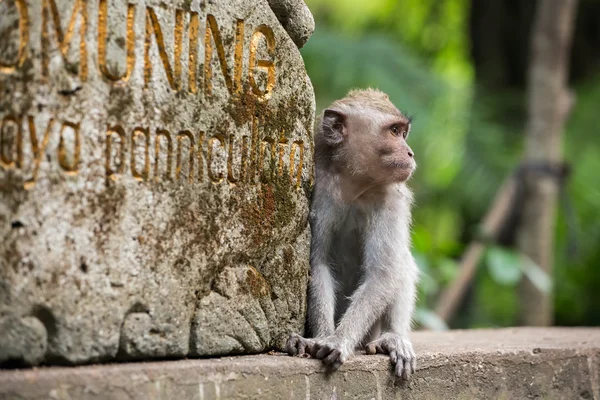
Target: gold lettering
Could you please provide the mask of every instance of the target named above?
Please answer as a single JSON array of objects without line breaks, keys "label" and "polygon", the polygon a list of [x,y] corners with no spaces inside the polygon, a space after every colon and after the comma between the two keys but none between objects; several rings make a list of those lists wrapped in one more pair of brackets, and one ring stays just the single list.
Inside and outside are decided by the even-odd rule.
[{"label": "gold lettering", "polygon": [[218,141],[220,147],[224,147],[225,139],[223,135],[217,134],[208,140],[207,159],[207,167],[208,175],[212,182],[216,184],[223,182],[223,173],[221,172],[215,174],[212,169],[213,154],[213,150],[214,142]]},{"label": "gold lettering", "polygon": [[288,146],[288,141],[285,136],[285,130],[282,130],[279,140],[278,144],[279,144],[278,170],[278,174],[280,177],[283,173],[284,161],[284,157],[285,151]]},{"label": "gold lettering", "polygon": [[229,183],[236,183],[241,180],[243,182],[245,178],[247,166],[248,140],[247,136],[242,136],[242,151],[240,165],[240,172],[237,178],[234,175],[233,171],[234,145],[235,135],[231,134],[229,137],[228,160],[227,159],[228,179]]},{"label": "gold lettering", "polygon": [[[14,168],[15,166],[20,169],[23,164],[23,134],[21,126],[21,119],[8,114],[2,121],[2,125],[0,128],[0,165],[6,168]],[[13,133],[11,138],[9,138],[7,133],[10,122],[13,126]],[[13,144],[16,145],[13,151]]]},{"label": "gold lettering", "polygon": [[184,11],[177,8],[176,13],[176,19],[174,41],[174,47],[175,81],[175,85],[179,90],[181,87],[181,77],[182,71],[181,56],[183,48],[182,43],[183,39],[184,17]]},{"label": "gold lettering", "polygon": [[21,67],[26,59],[27,55],[27,47],[29,35],[29,23],[27,5],[25,0],[14,0],[19,14],[19,48],[16,59],[13,62],[0,60],[0,72],[8,74],[14,72],[17,67]]},{"label": "gold lettering", "polygon": [[[259,162],[259,166],[258,168],[260,176],[262,182],[269,182],[273,180],[274,174],[274,163],[276,159],[276,147],[277,145],[275,140],[271,138],[264,138],[261,143],[260,149]],[[268,172],[269,173],[265,174],[264,167],[265,155],[267,146],[270,146],[269,152],[269,156],[270,160],[268,166]]]},{"label": "gold lettering", "polygon": [[[76,174],[78,170],[81,149],[80,144],[80,137],[79,133],[80,125],[79,123],[74,123],[66,121],[62,124],[60,132],[60,137],[58,149],[59,163],[62,168],[69,174]],[[64,132],[66,128],[71,128],[74,133],[74,142],[73,157],[72,162],[69,162],[65,145]]]},{"label": "gold lettering", "polygon": [[[270,56],[274,58],[275,44],[275,39],[274,34],[271,28],[264,24],[257,27],[252,36],[250,45],[249,66],[248,70],[250,83],[254,94],[256,95],[260,101],[266,101],[271,97],[273,89],[275,85],[275,63],[271,60],[257,60],[257,56],[258,46],[261,36],[265,38],[267,46],[267,51]],[[254,77],[256,67],[257,68],[265,70],[267,74],[267,82],[265,90],[261,90]]]},{"label": "gold lettering", "polygon": [[[126,136],[125,132],[122,127],[117,125],[108,129],[106,135],[106,157],[105,162],[106,176],[116,181],[117,174],[123,174],[125,170],[126,142]],[[118,167],[116,171],[111,168],[112,148],[112,137],[116,133],[120,139],[119,160]]]},{"label": "gold lettering", "polygon": [[[21,119],[10,115],[4,117],[0,130],[0,165],[6,168],[15,168],[13,167],[21,168],[23,164],[22,130]],[[11,138],[9,138],[7,133],[10,124],[14,125],[12,130],[13,134]],[[13,143],[15,145],[13,151]]]},{"label": "gold lettering", "polygon": [[152,41],[151,34],[153,32],[155,37],[160,57],[169,83],[172,89],[178,91],[181,87],[181,75],[182,69],[181,60],[183,31],[184,11],[176,9],[174,43],[174,70],[171,65],[165,46],[162,30],[155,12],[151,7],[146,7],[146,14],[145,53],[145,61],[144,74],[146,88],[150,82],[152,74],[152,61],[150,57],[150,49]]},{"label": "gold lettering", "polygon": [[177,144],[176,169],[176,180],[179,181],[182,167],[182,142],[184,138],[187,138],[189,142],[189,146],[188,150],[189,154],[188,181],[189,183],[193,183],[194,167],[194,138],[192,132],[185,130],[178,133],[177,138]]},{"label": "gold lettering", "polygon": [[258,121],[256,116],[252,110],[252,116],[251,133],[252,131],[250,154],[250,168],[249,172],[247,176],[246,182],[250,183],[254,183],[256,174],[258,148],[260,144],[258,136]]},{"label": "gold lettering", "polygon": [[198,40],[199,20],[199,16],[197,12],[192,12],[191,14],[189,28],[189,50],[188,73],[188,79],[189,91],[192,93],[196,93],[198,89],[197,86],[197,74]]},{"label": "gold lettering", "polygon": [[[203,148],[205,136],[205,132],[203,131],[199,131],[198,144],[198,149],[197,153],[198,161],[198,181],[203,181],[204,177],[204,166],[205,162]],[[208,165],[207,168],[208,170]]]},{"label": "gold lettering", "polygon": [[249,150],[248,137],[244,136],[243,138],[242,151],[242,159],[241,161],[242,165],[242,169],[240,178],[243,182],[247,181],[248,171],[248,156]]},{"label": "gold lettering", "polygon": [[35,184],[37,180],[37,177],[40,165],[44,157],[49,140],[52,127],[54,122],[53,117],[49,120],[40,146],[38,143],[37,135],[33,117],[28,115],[28,124],[32,148],[32,152],[34,156],[34,163],[33,167],[32,178],[28,179],[24,184],[24,188],[27,190],[31,189]]},{"label": "gold lettering", "polygon": [[[219,134],[207,138],[204,131],[198,131],[198,146],[196,147],[196,136],[189,130],[181,130],[173,137],[168,130],[156,129],[154,147],[154,157],[150,157],[151,145],[151,134],[148,128],[135,127],[129,136],[122,125],[109,126],[106,130],[104,149],[106,177],[115,180],[130,168],[131,174],[137,181],[148,181],[153,167],[153,181],[175,181],[183,184],[204,181],[205,164],[209,181],[217,185],[226,180],[231,184],[254,184],[258,174],[258,182],[269,183],[277,176],[289,175],[293,185],[298,189],[302,183],[304,163],[304,144],[303,140],[290,141],[283,130],[275,137],[259,138],[265,134],[258,131],[259,118],[254,116],[251,127],[251,135]],[[31,144],[33,172],[32,177],[25,182],[25,188],[30,189],[36,184],[41,163],[45,158],[51,135],[59,133],[57,150],[59,166],[69,175],[77,175],[82,154],[81,124],[68,121],[61,123],[59,128],[54,125],[55,119],[49,119],[42,139],[37,136],[34,118],[30,116],[18,117],[8,115],[0,119],[0,168],[23,168],[24,162],[25,119],[27,119]]]},{"label": "gold lettering", "polygon": [[161,137],[166,138],[167,142],[166,176],[166,180],[171,180],[172,160],[172,155],[173,149],[172,140],[170,134],[167,130],[163,130],[159,129],[156,133],[155,150],[155,158],[154,173],[155,181],[159,182],[159,171],[160,151],[160,147]]},{"label": "gold lettering", "polygon": [[[289,173],[293,183],[295,174],[296,181],[295,184],[298,189],[301,183],[302,173],[304,158],[304,145],[303,141],[299,140],[300,141],[294,141],[291,147],[290,152],[290,158]],[[295,168],[296,160],[296,149],[300,150],[299,151],[299,161],[298,166],[299,167]]]},{"label": "gold lettering", "polygon": [[[131,171],[134,178],[139,181],[148,180],[150,171],[150,161],[149,157],[150,139],[150,133],[148,128],[135,127],[132,133],[131,146]],[[138,170],[135,158],[136,142],[136,138],[139,136],[145,137],[144,146],[144,168],[141,174]]]},{"label": "gold lettering", "polygon": [[104,77],[112,81],[125,83],[130,80],[135,64],[135,31],[134,27],[135,17],[135,5],[128,3],[126,30],[127,28],[126,49],[127,47],[126,66],[126,72],[122,75],[114,74],[110,72],[107,64],[106,53],[108,31],[107,29],[108,21],[107,0],[100,0],[99,4],[98,19],[98,59],[100,71]]},{"label": "gold lettering", "polygon": [[243,50],[244,21],[239,19],[236,22],[236,34],[234,54],[234,61],[233,82],[229,73],[222,39],[216,19],[212,14],[208,14],[206,23],[205,38],[204,84],[204,88],[206,95],[212,95],[212,57],[213,49],[211,37],[214,41],[217,51],[218,58],[226,85],[230,94],[232,95],[241,93],[242,60]]},{"label": "gold lettering", "polygon": [[55,0],[43,0],[42,25],[42,72],[44,76],[48,76],[48,44],[50,37],[48,30],[48,22],[49,18],[48,13],[50,13],[54,22],[55,32],[60,51],[63,55],[63,59],[67,62],[66,58],[72,38],[74,34],[77,15],[81,14],[80,39],[80,64],[79,75],[82,81],[86,81],[88,73],[86,36],[87,28],[87,3],[83,0],[75,0],[75,5],[64,37]]},{"label": "gold lettering", "polygon": [[242,76],[243,68],[243,53],[244,31],[244,21],[240,19],[236,19],[236,35],[234,55],[234,95],[240,95],[242,90],[241,80]]}]

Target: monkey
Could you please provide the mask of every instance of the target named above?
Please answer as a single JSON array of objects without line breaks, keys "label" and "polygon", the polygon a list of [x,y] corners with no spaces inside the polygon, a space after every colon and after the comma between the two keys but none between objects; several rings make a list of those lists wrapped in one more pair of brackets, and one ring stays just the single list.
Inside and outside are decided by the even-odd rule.
[{"label": "monkey", "polygon": [[333,102],[319,117],[315,129],[315,178],[309,217],[312,235],[310,257],[311,277],[308,290],[307,324],[313,338],[305,338],[296,333],[290,335],[285,348],[289,355],[310,356],[323,361],[330,370],[336,370],[358,349],[364,349],[367,354],[383,353],[389,356],[396,376],[408,380],[416,368],[416,357],[409,337],[416,296],[416,287],[419,275],[418,268],[410,249],[410,234],[412,193],[406,184],[416,167],[413,150],[406,144],[412,121],[396,108],[385,93],[376,89],[350,90],[345,98]]}]

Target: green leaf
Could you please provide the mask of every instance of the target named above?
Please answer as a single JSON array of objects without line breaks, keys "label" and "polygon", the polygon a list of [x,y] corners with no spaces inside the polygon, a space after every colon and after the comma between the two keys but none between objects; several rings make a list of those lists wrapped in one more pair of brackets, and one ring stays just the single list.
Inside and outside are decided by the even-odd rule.
[{"label": "green leaf", "polygon": [[440,277],[443,282],[452,282],[456,277],[458,273],[459,269],[459,265],[455,260],[448,258],[443,258],[439,260],[437,267],[438,271]]},{"label": "green leaf", "polygon": [[486,261],[490,275],[495,282],[504,285],[512,286],[519,282],[522,276],[523,272],[521,268],[521,261],[519,255],[512,251],[498,247],[489,247],[486,253]]},{"label": "green leaf", "polygon": [[[418,225],[414,227],[412,234],[412,242],[414,251],[422,253],[431,253],[433,248],[432,244],[432,240],[430,231],[426,229],[426,226]],[[419,262],[419,260],[416,261]]]},{"label": "green leaf", "polygon": [[418,324],[424,328],[439,331],[448,330],[447,324],[436,314],[432,311],[424,308],[420,308],[415,311],[415,319]]},{"label": "green leaf", "polygon": [[413,252],[413,257],[419,268],[423,273],[429,273],[430,269],[430,266],[428,261],[426,257],[422,252],[414,251]]},{"label": "green leaf", "polygon": [[552,281],[549,275],[543,270],[530,258],[526,255],[522,255],[521,258],[522,258],[521,267],[523,271],[527,277],[532,283],[537,288],[544,293],[548,293],[552,288]]},{"label": "green leaf", "polygon": [[438,282],[432,277],[430,268],[429,263],[427,259],[423,254],[414,252],[414,256],[415,260],[420,269],[421,273],[419,281],[419,285],[423,293],[427,296],[439,292],[439,287]]}]

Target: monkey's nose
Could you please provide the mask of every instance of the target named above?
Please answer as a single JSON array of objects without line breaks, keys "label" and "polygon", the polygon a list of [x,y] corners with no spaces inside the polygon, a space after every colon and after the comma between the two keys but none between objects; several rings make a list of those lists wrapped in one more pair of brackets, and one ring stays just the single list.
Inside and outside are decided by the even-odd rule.
[{"label": "monkey's nose", "polygon": [[408,150],[408,153],[409,157],[413,158],[414,156],[414,154],[412,150]]}]

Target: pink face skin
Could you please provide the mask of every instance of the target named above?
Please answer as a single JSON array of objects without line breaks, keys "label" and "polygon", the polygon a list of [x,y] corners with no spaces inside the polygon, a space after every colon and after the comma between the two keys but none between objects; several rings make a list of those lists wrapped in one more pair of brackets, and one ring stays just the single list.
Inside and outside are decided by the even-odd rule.
[{"label": "pink face skin", "polygon": [[319,125],[315,133],[315,159],[318,166],[317,170],[331,170],[332,174],[340,179],[344,198],[353,200],[366,194],[378,193],[386,189],[388,185],[405,182],[411,177],[416,167],[414,153],[406,141],[410,128],[411,121],[395,107],[386,94],[376,89],[350,91],[346,97],[334,102],[324,111]]},{"label": "pink face skin", "polygon": [[[346,165],[353,176],[360,177],[364,181],[370,181],[374,184],[380,184],[404,182],[410,178],[416,167],[416,163],[414,159],[414,153],[406,142],[410,129],[410,120],[398,111],[392,114],[382,112],[378,110],[361,110],[355,114],[348,115],[347,131],[345,139],[346,154],[351,156],[346,158]],[[368,119],[364,116],[368,114]]]}]

